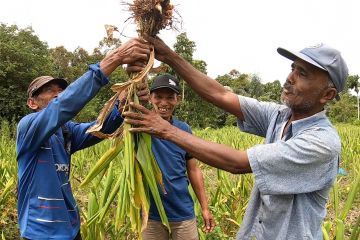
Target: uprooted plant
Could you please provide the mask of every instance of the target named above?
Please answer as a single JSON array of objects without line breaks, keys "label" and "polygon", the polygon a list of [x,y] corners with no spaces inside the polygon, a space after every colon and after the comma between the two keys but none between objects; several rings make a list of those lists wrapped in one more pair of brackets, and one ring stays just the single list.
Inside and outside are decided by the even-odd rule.
[{"label": "uprooted plant", "polygon": [[[109,209],[112,203],[116,201],[117,207],[115,221],[115,228],[119,230],[125,224],[129,224],[133,232],[141,239],[141,233],[147,225],[148,215],[150,203],[149,196],[152,195],[157,207],[163,223],[170,230],[169,223],[162,204],[159,191],[158,186],[164,191],[161,171],[151,151],[151,139],[150,135],[143,133],[130,133],[131,124],[123,123],[113,134],[105,134],[100,132],[105,120],[115,105],[117,101],[122,100],[121,97],[126,92],[126,97],[125,105],[130,102],[140,103],[136,94],[137,85],[142,82],[146,82],[147,76],[154,63],[154,53],[152,50],[147,65],[140,73],[132,74],[130,80],[124,83],[119,83],[115,84],[110,88],[116,93],[105,105],[99,115],[95,125],[90,128],[88,132],[100,138],[107,138],[112,140],[112,147],[105,153],[91,170],[81,185],[85,185],[91,182],[94,178],[98,176],[102,177],[107,170],[108,174],[105,189],[100,201],[95,204],[97,207],[92,209],[88,215],[86,224],[89,226],[96,221],[100,223]],[[137,31],[140,38],[147,36],[156,36],[160,30],[168,27],[172,28],[174,7],[169,0],[134,0],[133,3],[127,3],[128,7],[137,26]],[[111,162],[115,159],[121,159],[122,169],[117,180],[113,182],[109,175],[113,177],[113,171]],[[92,194],[92,202],[95,198]],[[117,201],[114,200],[117,195]]]}]

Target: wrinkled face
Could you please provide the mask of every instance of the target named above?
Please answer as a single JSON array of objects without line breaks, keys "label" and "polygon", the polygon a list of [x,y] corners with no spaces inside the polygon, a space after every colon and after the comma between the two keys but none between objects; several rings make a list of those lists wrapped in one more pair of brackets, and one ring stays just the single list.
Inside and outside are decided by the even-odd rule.
[{"label": "wrinkled face", "polygon": [[291,71],[283,87],[283,91],[281,95],[281,99],[284,104],[291,108],[294,113],[305,114],[315,111],[320,111],[323,107],[324,104],[323,99],[325,92],[329,87],[329,78],[327,72],[312,65],[302,60],[298,59],[292,63],[291,67]]},{"label": "wrinkled face", "polygon": [[173,113],[176,107],[180,101],[180,96],[172,90],[168,88],[162,88],[155,90],[151,93],[150,97],[150,101],[154,107],[155,111],[164,119],[168,121],[170,121]]},{"label": "wrinkled face", "polygon": [[29,98],[27,103],[29,107],[35,111],[39,111],[43,109],[48,105],[50,101],[57,97],[63,90],[59,85],[55,83],[49,82],[43,86],[37,91],[35,96]]}]

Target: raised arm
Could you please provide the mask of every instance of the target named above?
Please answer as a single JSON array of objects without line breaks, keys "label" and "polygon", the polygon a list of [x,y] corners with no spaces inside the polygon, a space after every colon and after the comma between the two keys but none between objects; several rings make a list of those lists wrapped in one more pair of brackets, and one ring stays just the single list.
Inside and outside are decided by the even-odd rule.
[{"label": "raised arm", "polygon": [[195,68],[189,63],[179,55],[167,46],[161,39],[157,38],[152,38],[150,37],[146,39],[153,45],[155,50],[156,58],[172,67],[199,95],[207,101],[215,105],[220,108],[225,110],[233,114],[240,119],[245,120],[241,111],[241,107],[237,95],[231,92],[226,90],[220,83],[204,74]]},{"label": "raised arm", "polygon": [[120,64],[128,64],[137,61],[146,61],[150,52],[150,47],[146,44],[136,39],[131,39],[110,53],[98,64],[89,65],[89,69],[86,73],[71,84],[58,96],[48,103],[47,107],[40,111],[27,116],[19,123],[18,130],[18,141],[22,142],[18,146],[18,154],[20,150],[27,151],[39,148],[43,141],[53,134],[58,128],[71,119],[97,94],[101,87],[108,83],[108,77]]}]

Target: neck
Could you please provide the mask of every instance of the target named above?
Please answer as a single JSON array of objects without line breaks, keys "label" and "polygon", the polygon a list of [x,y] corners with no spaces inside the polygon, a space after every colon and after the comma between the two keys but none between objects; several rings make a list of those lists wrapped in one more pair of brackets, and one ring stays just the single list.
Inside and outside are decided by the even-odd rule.
[{"label": "neck", "polygon": [[314,115],[324,110],[323,105],[322,108],[316,109],[315,111],[315,109],[311,111],[308,111],[304,113],[305,112],[299,112],[292,110],[292,113],[289,120],[290,122],[306,118]]}]

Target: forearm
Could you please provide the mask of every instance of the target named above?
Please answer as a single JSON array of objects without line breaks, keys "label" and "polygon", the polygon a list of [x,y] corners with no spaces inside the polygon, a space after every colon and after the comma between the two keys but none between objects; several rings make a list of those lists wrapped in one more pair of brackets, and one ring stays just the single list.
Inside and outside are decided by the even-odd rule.
[{"label": "forearm", "polygon": [[175,127],[170,125],[165,131],[163,135],[164,139],[168,140],[173,142],[185,150],[189,153],[194,157],[203,162],[209,165],[235,174],[244,173],[250,173],[251,169],[247,155],[246,151],[237,150],[225,145],[220,144],[207,141],[192,135]]},{"label": "forearm", "polygon": [[[118,49],[116,49],[102,60],[100,63],[100,67],[105,76],[109,77],[111,73],[122,63],[122,59],[115,55],[117,53],[114,51],[118,51]],[[120,53],[119,55],[121,55]]]},{"label": "forearm", "polygon": [[195,92],[207,101],[224,110],[232,114],[241,119],[243,119],[243,116],[237,94],[231,92],[227,90],[218,82],[195,68],[188,62],[180,56],[173,51],[170,51],[166,58],[166,63],[172,67],[191,87]]},{"label": "forearm", "polygon": [[[199,202],[202,209],[208,209],[208,202],[207,197],[205,192],[205,188],[202,174],[199,168],[197,166],[195,169],[191,170],[188,171],[188,176],[192,187]],[[195,161],[195,160],[196,159],[192,160]]]},{"label": "forearm", "polygon": [[217,96],[223,93],[227,93],[223,86],[216,81],[212,79],[205,74],[195,68],[188,62],[183,58],[174,52],[172,50],[166,58],[166,63],[172,67],[176,72],[178,74],[201,96],[205,99],[210,102],[214,102],[214,100],[219,98]]}]

